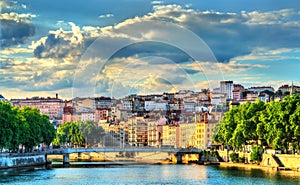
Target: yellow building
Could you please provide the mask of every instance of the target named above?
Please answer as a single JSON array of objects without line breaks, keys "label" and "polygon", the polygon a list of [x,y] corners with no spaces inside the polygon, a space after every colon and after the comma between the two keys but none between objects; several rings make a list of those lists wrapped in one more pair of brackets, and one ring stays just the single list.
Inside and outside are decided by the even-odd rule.
[{"label": "yellow building", "polygon": [[179,127],[166,125],[163,125],[162,128],[162,146],[165,147],[177,147],[177,141],[176,143],[178,136],[177,131]]},{"label": "yellow building", "polygon": [[163,131],[162,135],[163,141],[163,146],[171,146],[177,148],[190,148],[190,147],[194,148],[205,149],[211,145],[212,141],[212,134],[215,123],[211,123],[200,122],[196,123],[187,123],[181,124],[178,126],[171,126],[167,125],[163,126]]},{"label": "yellow building", "polygon": [[148,121],[147,123],[148,125],[147,130],[148,128],[147,134],[148,132],[148,146],[157,147],[160,145],[159,140],[159,129],[158,122],[156,121]]},{"label": "yellow building", "polygon": [[147,146],[148,142],[148,127],[147,123],[144,118],[145,117],[131,117],[133,118],[129,118],[127,122],[126,120],[126,124],[128,129],[128,142],[129,146]]}]

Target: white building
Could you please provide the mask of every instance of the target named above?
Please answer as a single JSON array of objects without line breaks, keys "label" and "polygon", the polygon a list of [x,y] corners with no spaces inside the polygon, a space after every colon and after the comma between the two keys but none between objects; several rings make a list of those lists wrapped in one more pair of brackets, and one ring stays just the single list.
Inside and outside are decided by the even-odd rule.
[{"label": "white building", "polygon": [[122,106],[124,110],[127,110],[132,111],[133,106],[132,101],[128,99],[124,99],[123,101],[122,99]]},{"label": "white building", "polygon": [[89,121],[87,120],[94,121],[95,119],[95,113],[93,112],[82,112],[81,115],[81,121]]},{"label": "white building", "polygon": [[233,81],[221,81],[220,84],[220,92],[223,93],[227,94],[227,98],[229,99],[233,99],[233,95],[232,92],[234,88],[234,86]]},{"label": "white building", "polygon": [[196,103],[194,102],[186,102],[185,100],[184,105],[184,107],[185,111],[190,112],[194,112],[195,110]]},{"label": "white building", "polygon": [[212,95],[211,104],[214,105],[221,105],[226,103],[226,99],[227,95],[223,93],[213,93]]}]

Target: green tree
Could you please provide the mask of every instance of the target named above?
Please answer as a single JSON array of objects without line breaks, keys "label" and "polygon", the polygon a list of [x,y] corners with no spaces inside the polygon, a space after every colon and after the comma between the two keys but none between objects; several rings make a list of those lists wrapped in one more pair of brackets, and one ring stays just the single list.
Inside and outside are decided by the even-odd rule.
[{"label": "green tree", "polygon": [[0,150],[2,151],[3,148],[12,148],[11,144],[14,136],[14,131],[18,132],[17,128],[16,127],[16,111],[14,111],[12,106],[8,102],[0,101],[0,144]]},{"label": "green tree", "polygon": [[41,115],[42,126],[41,130],[42,142],[48,146],[51,144],[54,139],[56,135],[56,130],[53,124],[49,121],[49,117],[47,115],[43,114],[44,115]]},{"label": "green tree", "polygon": [[26,149],[26,151],[31,151],[35,145],[36,146],[43,142],[42,141],[41,129],[43,125],[42,122],[41,116],[39,110],[40,109],[27,107],[26,106],[21,109],[21,113],[24,117],[25,118],[28,125],[25,126],[28,127],[29,131],[27,137],[27,138],[23,143]]},{"label": "green tree", "polygon": [[93,121],[87,120],[89,121],[80,122],[79,124],[79,128],[82,133],[83,137],[84,137],[87,144],[89,144],[93,145],[100,142],[105,134],[105,133],[102,127],[97,127],[99,126],[95,125]]},{"label": "green tree", "polygon": [[66,122],[58,128],[56,136],[53,143],[55,145],[69,145],[67,146],[81,145],[85,143],[85,140],[79,128],[79,123],[77,122]]},{"label": "green tree", "polygon": [[257,146],[256,146],[252,148],[252,151],[250,155],[250,160],[257,163],[260,163],[262,159],[262,148]]}]

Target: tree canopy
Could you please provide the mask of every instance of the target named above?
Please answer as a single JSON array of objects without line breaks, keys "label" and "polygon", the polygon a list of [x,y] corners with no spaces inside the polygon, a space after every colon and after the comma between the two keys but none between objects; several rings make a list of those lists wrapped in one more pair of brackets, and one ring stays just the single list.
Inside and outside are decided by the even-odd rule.
[{"label": "tree canopy", "polygon": [[0,101],[0,146],[1,152],[3,148],[9,149],[10,151],[17,152],[20,145],[23,145],[27,151],[31,151],[34,147],[42,143],[50,145],[55,136],[56,131],[53,125],[51,124],[47,115],[41,114],[39,110],[35,108],[25,107],[21,109],[18,107],[14,107],[8,102]]},{"label": "tree canopy", "polygon": [[57,145],[74,146],[78,146],[86,144],[94,144],[99,143],[104,134],[105,134],[103,128],[101,127],[96,126],[93,122],[94,121],[86,121],[84,122],[67,122],[62,125],[58,128],[57,134],[53,144]]},{"label": "tree canopy", "polygon": [[265,141],[266,145],[275,149],[284,149],[286,152],[290,149],[295,150],[299,150],[300,148],[300,95],[295,95],[291,96],[287,96],[280,102],[275,102],[265,103],[261,101],[257,101],[253,103],[248,102],[232,109],[226,112],[220,124],[220,127],[214,140],[225,145],[230,145],[237,149],[242,149],[242,147],[248,144],[258,143],[258,140]]}]

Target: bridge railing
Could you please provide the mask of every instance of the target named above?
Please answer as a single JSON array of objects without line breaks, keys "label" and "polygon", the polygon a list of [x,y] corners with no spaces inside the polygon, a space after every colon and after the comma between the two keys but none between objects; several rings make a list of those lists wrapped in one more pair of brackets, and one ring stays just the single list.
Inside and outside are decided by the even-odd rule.
[{"label": "bridge railing", "polygon": [[180,152],[181,153],[200,153],[201,151],[200,149],[196,149],[178,148],[163,148],[143,147],[131,147],[117,148],[113,148],[103,147],[101,148],[64,148],[58,149],[50,152],[48,153],[58,154],[69,153],[74,153],[93,152],[161,152],[176,153]]}]

